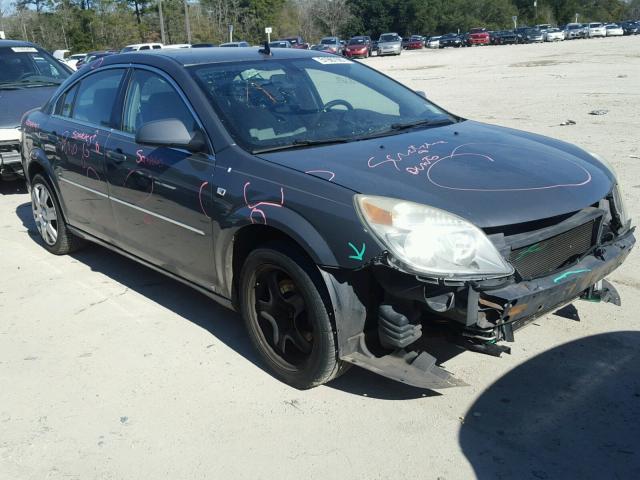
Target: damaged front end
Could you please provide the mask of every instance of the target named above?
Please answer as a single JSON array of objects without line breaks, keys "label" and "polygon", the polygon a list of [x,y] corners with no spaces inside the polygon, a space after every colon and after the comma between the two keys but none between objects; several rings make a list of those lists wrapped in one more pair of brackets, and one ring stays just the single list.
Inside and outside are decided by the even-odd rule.
[{"label": "damaged front end", "polygon": [[425,331],[446,330],[448,339],[467,349],[497,356],[510,349],[499,342],[513,342],[515,331],[541,316],[580,298],[592,301],[603,301],[620,305],[620,299],[613,286],[604,279],[626,259],[635,243],[635,239],[616,187],[609,195],[596,204],[564,216],[500,228],[485,229],[484,233],[512,269],[509,275],[461,278],[419,274],[405,269],[389,251],[358,272],[322,271],[333,301],[341,359],[407,384],[430,389],[437,389],[465,384],[439,366],[436,358],[423,349]]}]

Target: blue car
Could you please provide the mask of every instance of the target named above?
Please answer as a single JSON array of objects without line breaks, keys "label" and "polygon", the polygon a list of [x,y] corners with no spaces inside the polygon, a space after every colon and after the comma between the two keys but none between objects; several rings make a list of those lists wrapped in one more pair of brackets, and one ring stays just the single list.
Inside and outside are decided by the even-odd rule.
[{"label": "blue car", "polygon": [[20,125],[23,114],[31,109],[42,106],[59,86],[65,80],[71,75],[72,70],[55,59],[48,53],[35,44],[21,41],[0,40],[0,179],[13,179],[22,175],[22,165],[20,151]]},{"label": "blue car", "polygon": [[31,195],[33,214],[44,248],[55,254],[68,254],[88,241],[103,245],[188,285],[241,314],[251,340],[270,372],[301,390],[326,383],[355,365],[408,384],[435,390],[460,384],[422,340],[441,328],[458,344],[481,353],[500,354],[514,338],[514,331],[543,314],[579,298],[620,303],[614,287],[603,279],[624,261],[636,241],[613,170],[598,157],[572,145],[535,134],[479,123],[453,115],[401,84],[360,63],[321,51],[265,49],[184,49],[109,56],[70,77],[43,107],[28,114],[23,121],[22,157]]}]

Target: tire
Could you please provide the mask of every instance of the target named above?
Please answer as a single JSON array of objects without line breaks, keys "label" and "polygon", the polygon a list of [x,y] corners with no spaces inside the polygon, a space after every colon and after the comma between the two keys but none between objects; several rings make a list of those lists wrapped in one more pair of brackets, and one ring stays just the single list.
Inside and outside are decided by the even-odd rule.
[{"label": "tire", "polygon": [[68,229],[65,221],[57,198],[49,182],[42,175],[36,174],[31,182],[31,201],[32,211],[38,232],[46,250],[57,255],[64,255],[77,250],[86,244],[83,240],[72,234]]},{"label": "tire", "polygon": [[282,381],[298,389],[308,389],[329,382],[344,372],[349,366],[338,359],[337,341],[329,315],[329,310],[322,278],[314,265],[295,249],[287,248],[286,244],[279,243],[256,249],[249,254],[241,270],[239,290],[240,308],[250,339],[271,372]]}]

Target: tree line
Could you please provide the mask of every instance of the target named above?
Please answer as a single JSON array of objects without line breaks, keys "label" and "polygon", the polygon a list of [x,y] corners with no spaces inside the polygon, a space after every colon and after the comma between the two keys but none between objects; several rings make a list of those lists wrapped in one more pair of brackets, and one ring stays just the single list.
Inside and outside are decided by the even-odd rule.
[{"label": "tree line", "polygon": [[543,23],[562,24],[575,21],[577,13],[579,22],[598,21],[615,21],[640,18],[640,0],[539,0],[534,4],[534,0],[200,0],[196,2],[187,0],[18,0],[10,4],[5,0],[0,0],[0,31],[4,31],[7,38],[33,41],[50,50],[65,48],[77,52],[111,48],[118,49],[127,44],[152,41],[163,41],[168,44],[209,42],[220,43],[229,40],[229,25],[233,25],[233,39],[257,43],[265,40],[264,27],[273,27],[272,38],[299,35],[311,43],[326,35],[339,35],[346,38],[352,35],[363,34],[376,38],[380,33],[392,31],[404,36],[412,34],[430,35],[467,30],[479,26],[495,29],[513,28],[512,18],[517,15],[519,26]]}]

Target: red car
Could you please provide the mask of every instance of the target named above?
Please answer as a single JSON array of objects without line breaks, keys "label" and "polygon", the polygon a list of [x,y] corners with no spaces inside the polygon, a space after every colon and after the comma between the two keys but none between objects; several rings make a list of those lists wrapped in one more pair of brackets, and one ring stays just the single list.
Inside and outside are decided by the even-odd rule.
[{"label": "red car", "polygon": [[472,28],[467,36],[467,46],[480,45],[490,45],[490,35],[488,31],[484,28]]},{"label": "red car", "polygon": [[346,46],[344,50],[344,57],[357,58],[355,57],[365,58],[369,57],[371,53],[371,41],[370,37],[366,36],[357,36],[351,38]]},{"label": "red car", "polygon": [[422,49],[424,47],[424,43],[423,38],[422,36],[414,35],[415,36],[411,36],[407,43],[405,48],[408,50],[418,49]]}]

